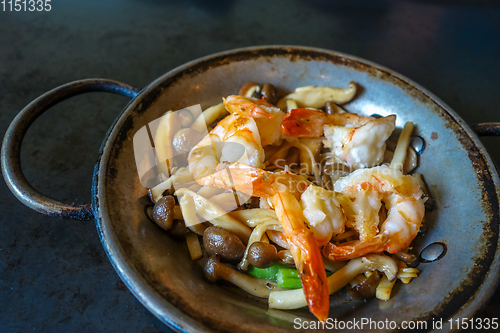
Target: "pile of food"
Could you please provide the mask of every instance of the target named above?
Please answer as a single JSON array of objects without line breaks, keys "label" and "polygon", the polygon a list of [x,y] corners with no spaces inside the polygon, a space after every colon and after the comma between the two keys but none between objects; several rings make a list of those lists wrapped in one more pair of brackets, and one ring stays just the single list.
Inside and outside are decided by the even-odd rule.
[{"label": "pile of food", "polygon": [[149,212],[152,220],[175,237],[185,239],[191,258],[203,261],[205,275],[209,281],[226,280],[255,296],[268,299],[270,309],[294,309],[306,306],[321,321],[328,319],[329,295],[344,287],[353,298],[388,300],[396,280],[408,283],[418,275],[417,258],[409,253],[411,241],[416,237],[423,222],[426,207],[430,207],[431,201],[421,176],[417,173],[407,174],[417,166],[417,153],[409,144],[414,124],[407,122],[396,139],[394,132],[396,116],[365,116],[347,112],[341,106],[351,101],[356,95],[357,85],[352,82],[345,88],[302,86],[279,100],[277,89],[270,84],[260,85],[250,82],[242,87],[238,94],[225,97],[222,102],[196,115],[187,110],[165,113],[155,135],[157,161],[160,169],[159,184],[148,191],[154,206]]}]

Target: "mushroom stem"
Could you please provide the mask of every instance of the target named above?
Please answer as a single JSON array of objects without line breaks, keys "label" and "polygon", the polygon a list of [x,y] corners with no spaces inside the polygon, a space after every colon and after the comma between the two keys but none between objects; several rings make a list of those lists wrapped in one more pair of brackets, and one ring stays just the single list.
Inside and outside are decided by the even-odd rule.
[{"label": "mushroom stem", "polygon": [[174,188],[178,185],[181,184],[185,186],[187,184],[194,181],[193,177],[189,170],[185,168],[181,168],[173,175],[163,182],[155,186],[154,188],[150,189],[152,201],[155,203],[161,198],[164,191],[168,189]]},{"label": "mushroom stem", "polygon": [[[185,188],[180,188],[175,193],[176,196],[183,196],[180,200],[183,215],[187,226],[190,227],[187,220],[187,215],[190,212],[185,211],[182,202],[188,197],[190,197],[193,203],[190,207],[194,207],[193,214],[198,215],[208,222],[209,220],[212,224],[235,233],[246,245],[252,232],[253,231],[245,225],[227,214],[227,212],[213,202],[190,190]],[[200,223],[200,219],[193,219],[193,223]]]},{"label": "mushroom stem", "polygon": [[214,282],[220,278],[233,284],[253,295],[260,298],[268,298],[271,291],[277,289],[277,287],[274,281],[263,279],[253,278],[237,271],[224,264],[220,263],[216,257],[210,257],[204,265],[204,271],[205,275],[210,282]]},{"label": "mushroom stem", "polygon": [[199,242],[198,235],[194,233],[193,233],[186,235],[186,241],[191,258],[193,261],[198,259],[202,257],[202,251],[201,246]]},{"label": "mushroom stem", "polygon": [[405,161],[409,144],[409,142],[414,126],[413,122],[406,122],[402,131],[399,137],[390,166],[392,169],[396,169],[402,172]]},{"label": "mushroom stem", "polygon": [[285,109],[287,100],[294,99],[297,103],[298,107],[303,107],[320,108],[324,107],[326,102],[330,101],[341,104],[346,103],[352,100],[356,94],[357,88],[356,84],[352,81],[347,88],[341,88],[322,86],[317,87],[313,86],[299,87],[292,93],[282,98],[276,105],[282,109]]},{"label": "mushroom stem", "polygon": [[207,134],[207,126],[219,118],[227,115],[228,112],[222,102],[208,108],[201,113],[193,123],[190,128],[199,132],[203,134]]},{"label": "mushroom stem", "polygon": [[342,268],[346,266],[347,262],[345,261],[331,261],[324,257],[323,258],[324,265],[326,270],[332,272],[336,272]]},{"label": "mushroom stem", "polygon": [[[329,294],[334,293],[349,283],[356,276],[367,271],[379,270],[385,274],[389,281],[394,281],[397,275],[398,267],[394,260],[384,255],[376,254],[370,254],[363,257],[351,260],[348,264],[327,278],[328,284]],[[269,307],[276,309],[294,309],[307,306],[303,288],[299,289],[282,291],[271,291],[269,298]]]},{"label": "mushroom stem", "polygon": [[155,134],[155,146],[158,170],[166,175],[170,175],[170,168],[173,167],[174,162],[173,158],[174,154],[172,143],[173,136],[180,130],[180,119],[176,112],[169,111],[162,116]]},{"label": "mushroom stem", "polygon": [[279,225],[279,221],[275,211],[270,209],[254,208],[252,209],[247,209],[235,211],[230,212],[229,215],[241,222],[245,224],[249,227],[254,228],[258,226],[259,224],[270,221],[276,221]]},{"label": "mushroom stem", "polygon": [[414,268],[414,267],[418,266],[419,262],[418,261],[418,257],[412,254],[407,253],[403,251],[402,251],[395,253],[393,256],[402,261],[407,265]]}]

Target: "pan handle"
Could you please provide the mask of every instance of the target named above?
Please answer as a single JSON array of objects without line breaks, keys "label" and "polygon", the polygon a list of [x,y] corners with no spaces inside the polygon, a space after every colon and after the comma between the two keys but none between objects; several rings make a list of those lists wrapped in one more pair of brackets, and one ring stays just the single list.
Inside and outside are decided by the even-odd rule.
[{"label": "pan handle", "polygon": [[471,128],[480,136],[500,136],[500,122],[489,122],[487,123],[478,123],[470,125]]},{"label": "pan handle", "polygon": [[14,119],[7,130],[2,143],[1,154],[1,166],[4,178],[10,190],[23,204],[41,213],[51,216],[84,220],[93,219],[91,205],[87,204],[78,206],[64,203],[50,198],[35,190],[27,180],[22,171],[20,160],[20,154],[22,141],[28,129],[38,117],[53,106],[71,97],[89,92],[108,92],[133,98],[138,95],[139,89],[117,81],[102,79],[86,79],[72,82],[62,85],[38,97],[23,109]]}]

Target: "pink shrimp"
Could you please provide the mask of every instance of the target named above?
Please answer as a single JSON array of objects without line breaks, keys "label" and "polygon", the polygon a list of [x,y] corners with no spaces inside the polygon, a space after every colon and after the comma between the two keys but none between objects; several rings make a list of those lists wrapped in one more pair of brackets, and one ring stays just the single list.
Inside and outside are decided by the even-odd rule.
[{"label": "pink shrimp", "polygon": [[[412,176],[404,175],[399,171],[383,165],[375,168],[357,170],[346,177],[342,178],[335,183],[335,192],[340,193],[338,199],[347,216],[346,225],[353,227],[359,234],[360,240],[343,243],[339,245],[328,243],[323,249],[324,255],[333,261],[352,259],[370,253],[376,253],[384,251],[391,253],[396,253],[406,248],[416,236],[420,227],[425,211],[420,187]],[[378,234],[379,216],[382,201],[384,202],[388,212],[386,220],[382,222]]]},{"label": "pink shrimp", "polygon": [[327,114],[321,111],[301,108],[303,109],[295,109],[286,114],[282,123],[282,130],[285,135],[297,137],[319,137],[324,135],[326,139],[324,142],[325,147],[331,148],[333,155],[356,169],[370,167],[380,164],[383,159],[386,146],[385,142],[393,131],[395,127],[396,116],[392,115],[378,119],[359,115],[352,113],[347,113]]},{"label": "pink shrimp", "polygon": [[226,98],[223,98],[224,104],[229,112],[244,116],[249,116],[253,118],[266,118],[271,119],[275,116],[272,113],[267,111],[266,108],[274,106],[264,100],[259,100],[245,97],[237,95],[231,95]]},{"label": "pink shrimp", "polygon": [[225,108],[232,113],[219,122],[216,127],[195,146],[191,150],[188,157],[189,169],[195,179],[201,178],[213,172],[216,168],[219,161],[228,161],[248,164],[263,169],[265,155],[263,146],[275,144],[281,139],[280,125],[284,115],[282,111],[263,100],[257,100],[236,95],[232,95],[224,99]]}]

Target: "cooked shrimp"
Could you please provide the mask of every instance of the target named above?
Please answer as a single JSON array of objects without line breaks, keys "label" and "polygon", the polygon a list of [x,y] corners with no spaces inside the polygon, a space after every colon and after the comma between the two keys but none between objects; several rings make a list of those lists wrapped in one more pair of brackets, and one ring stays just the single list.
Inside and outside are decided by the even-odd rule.
[{"label": "cooked shrimp", "polygon": [[231,95],[226,98],[223,98],[224,104],[229,112],[233,114],[235,113],[242,116],[249,116],[255,118],[265,118],[272,119],[273,115],[266,111],[262,106],[263,105],[272,107],[272,105],[268,103],[264,100],[259,100],[252,98],[245,97],[237,95]]},{"label": "cooked shrimp", "polygon": [[[308,228],[313,234],[319,246],[321,247],[329,242],[333,236],[344,232],[344,215],[340,206],[336,198],[335,192],[311,184],[307,188],[301,195],[300,202],[304,217]],[[283,248],[289,248],[283,233],[279,231],[267,231],[269,238]]]},{"label": "cooked shrimp", "polygon": [[320,247],[328,243],[334,235],[339,234],[344,232],[344,215],[336,198],[336,195],[334,191],[330,191],[318,186],[310,185],[304,193],[302,193],[300,202],[303,209],[303,213],[309,228],[313,233]]},{"label": "cooked shrimp", "polygon": [[223,100],[227,109],[231,114],[218,123],[216,127],[201,141],[191,150],[188,157],[189,169],[195,179],[202,178],[215,171],[219,161],[238,162],[254,166],[263,169],[265,156],[263,146],[280,143],[281,133],[280,124],[284,115],[281,110],[262,100],[257,100],[234,95]]},{"label": "cooked shrimp", "polygon": [[268,197],[277,215],[282,227],[300,276],[310,311],[320,320],[325,321],[328,316],[329,305],[328,290],[325,270],[320,249],[313,233],[307,228],[302,210],[299,202],[300,196],[310,184],[304,177],[286,172],[282,173],[271,173],[252,166],[236,163],[219,163],[218,171],[202,179],[197,180],[200,184],[219,187],[227,189],[232,188],[253,196]]},{"label": "cooked shrimp", "polygon": [[292,110],[287,114],[282,122],[282,130],[285,135],[300,137],[318,137],[324,134],[326,138],[324,142],[326,147],[331,148],[333,155],[350,166],[356,169],[370,167],[380,164],[383,160],[386,147],[386,141],[394,129],[396,116],[394,115],[383,117],[378,119],[359,115],[353,113],[327,114],[321,111],[303,108]]},{"label": "cooked shrimp", "polygon": [[[335,261],[351,259],[370,253],[386,251],[390,253],[395,253],[405,249],[416,236],[420,227],[425,211],[420,187],[414,177],[402,174],[399,170],[392,169],[384,165],[374,168],[357,170],[346,177],[339,179],[334,186],[336,192],[340,193],[338,199],[346,214],[347,220],[346,224],[358,231],[360,240],[347,242],[337,245],[330,243],[324,247],[323,252],[329,259]],[[388,212],[387,217],[380,227],[380,232],[377,233],[379,224],[379,212],[383,201]]]},{"label": "cooked shrimp", "polygon": [[240,115],[253,117],[256,123],[261,137],[262,146],[275,145],[281,144],[283,137],[280,127],[285,114],[278,108],[269,103],[264,99],[256,100],[258,99],[244,97],[236,95],[232,95],[227,97],[224,102],[228,111],[231,113],[236,113]]}]

